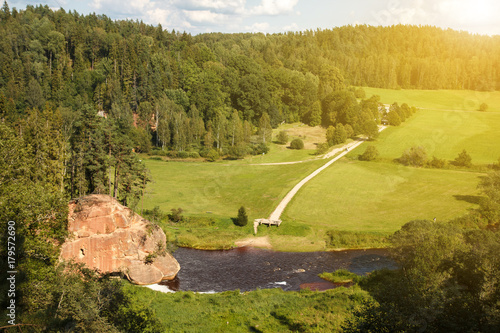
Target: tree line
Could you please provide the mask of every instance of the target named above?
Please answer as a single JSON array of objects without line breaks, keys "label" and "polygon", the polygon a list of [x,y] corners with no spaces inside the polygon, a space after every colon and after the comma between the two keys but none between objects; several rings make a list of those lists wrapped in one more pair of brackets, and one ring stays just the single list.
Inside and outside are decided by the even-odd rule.
[{"label": "tree line", "polygon": [[274,128],[280,123],[301,121],[314,126],[350,126],[356,135],[363,134],[368,120],[380,121],[373,114],[373,99],[367,99],[360,105],[354,105],[356,91],[347,87],[366,85],[389,88],[454,89],[471,89],[490,90],[499,88],[499,37],[479,36],[431,27],[401,26],[385,27],[349,26],[340,28],[281,34],[229,34],[211,33],[194,36],[135,21],[114,21],[104,15],[81,15],[74,11],[52,10],[46,6],[27,6],[25,10],[10,9],[6,1],[0,11],[0,31],[3,37],[0,43],[0,105],[3,116],[12,121],[25,117],[29,109],[44,107],[45,102],[50,102],[66,116],[90,108],[134,126],[128,133],[136,151],[149,151],[152,145],[164,150],[199,151],[205,147],[228,153],[230,149],[244,153],[251,141],[250,136],[259,134],[262,118],[269,118],[269,125]]}]

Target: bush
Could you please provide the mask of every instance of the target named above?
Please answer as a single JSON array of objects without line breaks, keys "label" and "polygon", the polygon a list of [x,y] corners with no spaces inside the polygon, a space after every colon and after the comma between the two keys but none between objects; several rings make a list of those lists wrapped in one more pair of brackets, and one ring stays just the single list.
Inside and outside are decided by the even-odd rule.
[{"label": "bush", "polygon": [[215,151],[212,147],[205,157],[207,161],[212,162],[217,161],[215,160],[219,159],[219,154],[216,149]]},{"label": "bush", "polygon": [[482,103],[479,108],[479,111],[487,111],[488,107],[489,106],[485,103]]},{"label": "bush", "polygon": [[470,168],[472,165],[471,160],[471,156],[467,153],[465,149],[456,157],[453,163],[454,165],[464,167]]},{"label": "bush", "polygon": [[190,152],[189,153],[189,157],[192,158],[200,158],[200,154],[198,152],[194,151]]},{"label": "bush", "polygon": [[182,207],[177,209],[173,208],[175,209],[171,209],[171,213],[169,214],[168,215],[169,220],[173,222],[179,222],[183,221],[183,216],[181,215],[183,211]]},{"label": "bush", "polygon": [[424,166],[427,160],[427,154],[424,148],[420,146],[416,147],[412,147],[404,152],[402,156],[399,158],[399,162],[404,165],[409,166],[414,166],[419,167]]},{"label": "bush", "polygon": [[446,164],[446,160],[437,158],[434,156],[433,155],[433,159],[428,163],[429,167],[434,168],[444,168]]},{"label": "bush", "polygon": [[328,151],[329,147],[328,143],[321,143],[317,145],[317,148],[315,152],[315,155],[320,155],[324,154]]},{"label": "bush", "polygon": [[304,143],[301,139],[297,138],[293,140],[292,140],[290,144],[290,148],[299,150],[304,148]]},{"label": "bush", "polygon": [[231,159],[243,159],[245,156],[247,152],[247,151],[246,147],[242,145],[237,145],[239,146],[230,147],[228,151],[228,158]]},{"label": "bush", "polygon": [[251,150],[251,154],[253,155],[257,155],[264,154],[268,153],[270,148],[264,143],[258,143],[260,144],[256,144],[252,145]]},{"label": "bush", "polygon": [[286,131],[280,131],[278,135],[277,136],[277,142],[280,144],[285,145],[288,141],[288,135]]},{"label": "bush", "polygon": [[248,221],[248,218],[245,207],[243,206],[241,206],[238,211],[238,215],[236,219],[234,220],[234,224],[238,226],[243,226],[247,225]]},{"label": "bush", "polygon": [[180,158],[185,159],[189,157],[189,153],[185,151],[182,151],[178,152],[178,158]]},{"label": "bush", "polygon": [[376,159],[379,155],[379,153],[376,147],[371,145],[367,147],[365,151],[362,155],[359,155],[359,160],[366,161],[371,161]]}]

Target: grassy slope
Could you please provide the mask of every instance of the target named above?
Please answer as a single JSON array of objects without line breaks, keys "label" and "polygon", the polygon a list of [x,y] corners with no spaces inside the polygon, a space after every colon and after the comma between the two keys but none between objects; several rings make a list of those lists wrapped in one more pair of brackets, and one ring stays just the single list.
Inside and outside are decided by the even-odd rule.
[{"label": "grassy slope", "polygon": [[500,92],[482,92],[463,90],[465,91],[451,90],[391,90],[387,89],[363,87],[367,96],[376,95],[380,95],[382,103],[391,104],[397,101],[400,106],[403,102],[411,106],[413,105],[422,108],[449,110],[477,111],[482,103],[486,103],[489,107],[488,112],[500,112]]},{"label": "grassy slope", "polygon": [[[382,158],[392,159],[400,157],[403,151],[413,146],[421,146],[425,147],[429,157],[434,156],[452,161],[464,148],[471,155],[473,164],[488,164],[497,162],[500,155],[500,113],[464,112],[457,112],[437,110],[421,110],[399,127],[390,127],[384,131],[376,142],[370,143],[376,146]],[[361,151],[365,149],[360,146]]]}]

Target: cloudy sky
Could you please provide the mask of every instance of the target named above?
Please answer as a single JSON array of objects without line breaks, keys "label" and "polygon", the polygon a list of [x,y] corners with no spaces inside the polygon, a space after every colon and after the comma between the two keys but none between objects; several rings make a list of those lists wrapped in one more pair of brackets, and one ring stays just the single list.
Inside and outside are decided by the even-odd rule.
[{"label": "cloudy sky", "polygon": [[137,19],[153,25],[161,24],[165,29],[189,32],[193,34],[208,32],[265,32],[302,31],[307,29],[330,28],[351,24],[388,25],[401,23],[410,24],[432,25],[483,34],[500,35],[500,24],[495,18],[500,12],[500,1],[494,0],[282,0],[124,0],[7,0],[10,8],[24,9],[27,4],[35,5],[43,4],[55,9],[62,7],[66,10],[75,10],[81,14],[95,13],[104,14],[113,19]]}]

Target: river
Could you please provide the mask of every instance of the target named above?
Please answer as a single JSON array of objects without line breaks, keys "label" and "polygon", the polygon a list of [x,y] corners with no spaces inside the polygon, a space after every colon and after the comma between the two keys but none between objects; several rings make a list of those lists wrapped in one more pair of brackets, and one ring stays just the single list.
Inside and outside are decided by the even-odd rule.
[{"label": "river", "polygon": [[219,292],[231,290],[249,291],[257,289],[276,288],[281,288],[286,291],[299,290],[307,284],[322,284],[326,282],[317,276],[323,272],[330,272],[342,268],[361,275],[383,268],[395,269],[396,265],[388,256],[388,251],[383,249],[353,250],[330,252],[309,252],[305,253],[281,252],[245,247],[226,251],[208,251],[180,248],[175,251],[174,256],[180,264],[181,269],[175,280],[162,282],[159,286],[152,286],[152,289],[178,291],[211,292]]}]

